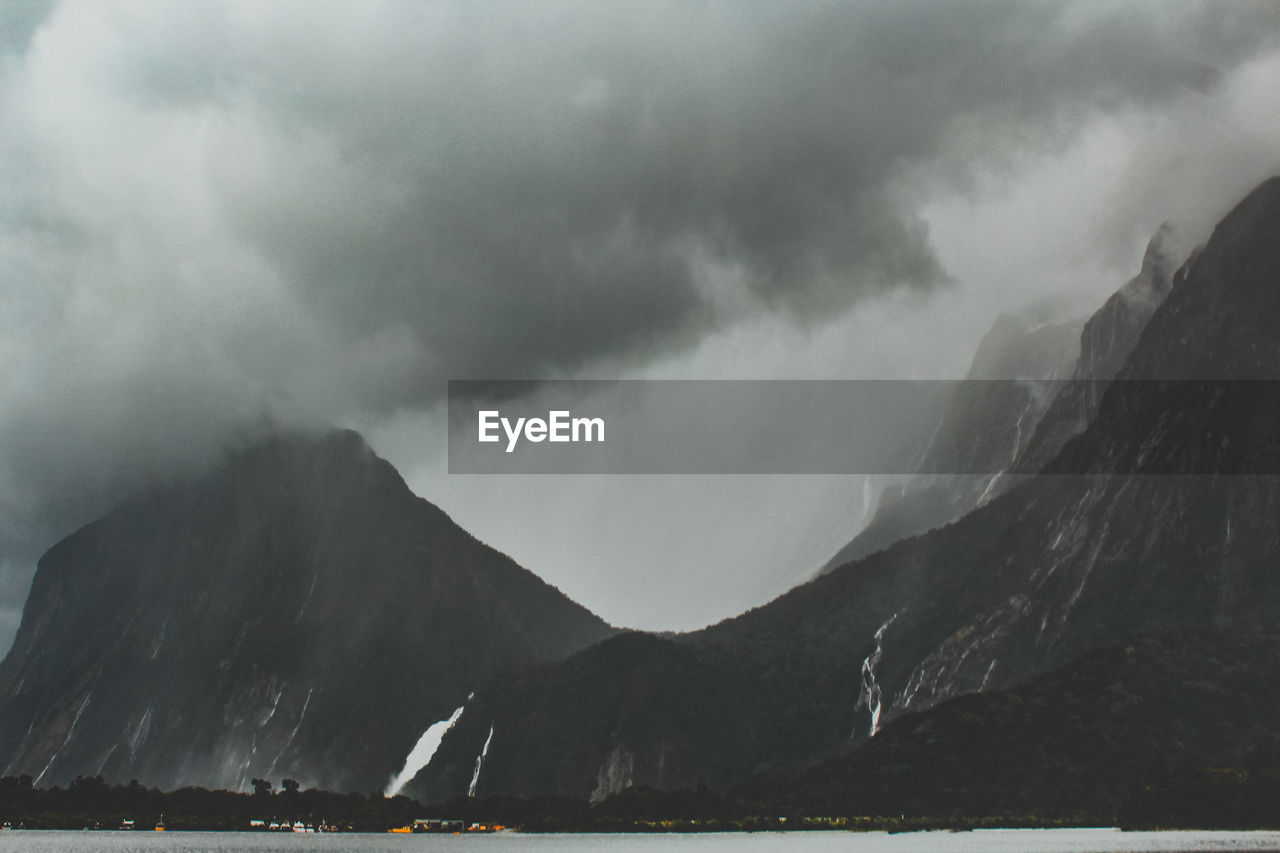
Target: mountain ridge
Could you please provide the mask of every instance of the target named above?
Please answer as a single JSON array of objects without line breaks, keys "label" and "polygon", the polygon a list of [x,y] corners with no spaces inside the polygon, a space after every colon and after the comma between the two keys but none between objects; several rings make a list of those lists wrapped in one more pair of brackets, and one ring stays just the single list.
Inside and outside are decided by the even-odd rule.
[{"label": "mountain ridge", "polygon": [[1206,630],[1258,634],[1280,621],[1279,532],[1280,480],[1241,467],[1280,455],[1280,408],[1214,391],[1220,380],[1275,379],[1280,367],[1280,181],[1272,178],[1244,199],[1177,273],[1148,321],[1117,326],[1136,339],[1082,430],[1061,443],[1041,476],[1018,482],[953,522],[846,563],[762,606],[697,632],[669,637],[616,631],[449,521],[349,434],[330,438],[332,454],[291,456],[288,443],[212,482],[208,492],[167,486],[68,537],[42,560],[15,647],[0,668],[0,755],[11,755],[9,770],[57,780],[81,768],[118,775],[136,772],[165,785],[194,777],[241,788],[252,775],[287,775],[330,788],[380,788],[424,727],[462,710],[431,761],[405,789],[420,798],[564,793],[597,800],[633,786],[731,788],[751,778],[796,778],[822,760],[849,761],[904,731],[899,721],[971,694],[1014,691],[1090,653],[1142,634]]},{"label": "mountain ridge", "polygon": [[[1053,461],[1065,473],[1094,476],[1046,476],[1018,483],[961,519],[842,566],[740,616],[670,642],[673,655],[681,644],[728,657],[737,670],[755,673],[755,682],[735,694],[733,704],[697,688],[719,676],[702,670],[618,704],[610,692],[652,679],[644,657],[615,646],[608,682],[575,698],[612,722],[593,736],[554,746],[546,732],[521,722],[521,707],[527,720],[554,718],[559,699],[536,689],[479,693],[488,718],[505,717],[514,730],[495,737],[490,757],[507,750],[510,775],[481,778],[481,792],[523,794],[558,791],[586,796],[610,778],[619,786],[652,785],[673,766],[685,766],[679,785],[728,780],[750,763],[783,769],[844,752],[904,714],[930,708],[960,694],[1009,688],[1122,636],[1189,625],[1261,631],[1280,617],[1280,580],[1272,568],[1280,540],[1269,521],[1280,515],[1280,485],[1272,477],[1168,477],[1190,456],[1212,474],[1217,457],[1200,453],[1202,428],[1239,439],[1236,453],[1267,452],[1256,441],[1280,428],[1280,412],[1262,408],[1245,427],[1232,421],[1233,409],[1181,393],[1194,384],[1152,385],[1136,397],[1126,392],[1128,381],[1109,385],[1088,428],[1065,443]],[[1205,337],[1206,328],[1225,338],[1236,328],[1221,317],[1279,318],[1280,181],[1272,180],[1241,202],[1173,282],[1169,293],[1140,334],[1117,378],[1171,375],[1165,352],[1191,346],[1207,366],[1233,342]],[[742,755],[712,754],[696,746],[672,755],[680,725],[663,697],[675,693],[699,708],[680,715],[713,718],[732,730]],[[415,790],[447,795],[457,773],[477,751],[476,734],[461,727],[448,736]],[[1227,377],[1237,365],[1257,371],[1259,351],[1274,355],[1269,367],[1280,368],[1280,324],[1252,324],[1260,340],[1233,343],[1253,361],[1231,357],[1200,376]],[[1142,435],[1164,436],[1162,477],[1129,476]],[[561,757],[533,790],[525,788],[533,766],[550,762],[557,749]],[[1202,324],[1187,306],[1205,305],[1223,315],[1214,323]],[[751,710],[730,716],[727,707],[749,704]]]},{"label": "mountain ridge", "polygon": [[614,632],[603,621],[455,525],[441,509],[411,493],[398,474],[354,433],[334,431],[274,437],[233,454],[223,467],[195,480],[154,487],[56,544],[42,558],[15,645],[0,667],[0,734],[10,773],[26,772],[48,784],[82,774],[142,778],[165,787],[192,784],[244,789],[252,777],[283,774],[338,790],[382,788],[427,725],[456,707],[480,683],[520,664],[562,656]]}]

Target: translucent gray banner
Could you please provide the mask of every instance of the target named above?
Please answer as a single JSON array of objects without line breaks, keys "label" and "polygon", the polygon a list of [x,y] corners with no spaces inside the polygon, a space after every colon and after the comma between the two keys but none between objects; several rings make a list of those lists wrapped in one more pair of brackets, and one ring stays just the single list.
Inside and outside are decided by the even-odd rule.
[{"label": "translucent gray banner", "polygon": [[[467,380],[448,383],[449,473],[462,474],[879,474],[991,475],[996,473],[1141,474],[1280,473],[1280,382],[1252,381],[902,380],[637,380],[489,381]],[[1098,421],[1086,436],[1076,436],[1092,420]]]}]

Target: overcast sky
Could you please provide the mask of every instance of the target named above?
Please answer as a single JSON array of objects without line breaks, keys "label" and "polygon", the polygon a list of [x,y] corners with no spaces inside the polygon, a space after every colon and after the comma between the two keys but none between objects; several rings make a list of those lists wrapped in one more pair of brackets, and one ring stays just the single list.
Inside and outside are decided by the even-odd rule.
[{"label": "overcast sky", "polygon": [[463,478],[443,474],[439,403],[447,378],[959,376],[997,312],[1050,304],[1063,313],[1088,311],[1137,269],[1144,242],[1165,218],[1201,229],[1259,180],[1280,171],[1280,4],[1273,2],[950,0],[875,2],[529,2],[0,0],[0,646],[8,644],[37,554],[143,481],[205,465],[227,442],[274,425],[337,423],[359,427],[425,498],[616,624],[683,629],[731,614],[780,592],[842,545],[861,510],[861,484],[818,478]]}]

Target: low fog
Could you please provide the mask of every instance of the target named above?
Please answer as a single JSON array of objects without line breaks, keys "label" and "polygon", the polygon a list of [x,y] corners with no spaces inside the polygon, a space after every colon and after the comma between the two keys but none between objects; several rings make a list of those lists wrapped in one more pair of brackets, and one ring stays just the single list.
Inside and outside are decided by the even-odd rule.
[{"label": "low fog", "polygon": [[8,646],[39,553],[142,483],[201,470],[225,448],[279,427],[333,423],[359,428],[421,493],[475,533],[618,625],[692,628],[767,600],[816,568],[852,535],[867,509],[860,477],[468,478],[445,473],[442,398],[448,378],[951,378],[963,376],[979,339],[1001,310],[1084,315],[1137,270],[1145,242],[1166,219],[1195,234],[1263,178],[1280,171],[1280,5],[1258,2],[773,2],[267,2],[70,0],[0,5],[0,646]]}]

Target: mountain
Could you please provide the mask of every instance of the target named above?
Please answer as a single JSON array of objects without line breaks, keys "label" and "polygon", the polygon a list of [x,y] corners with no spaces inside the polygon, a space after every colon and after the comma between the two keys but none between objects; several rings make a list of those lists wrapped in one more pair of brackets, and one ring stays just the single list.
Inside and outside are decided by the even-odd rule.
[{"label": "mountain", "polygon": [[981,341],[964,381],[952,386],[943,415],[916,468],[919,474],[905,483],[882,490],[872,520],[825,564],[821,573],[867,555],[900,540],[949,523],[1003,490],[1002,472],[1014,465],[1055,398],[1050,394],[1057,380],[1068,377],[1080,351],[1081,322],[1076,320],[1045,321],[1034,315],[1001,314]]},{"label": "mountain", "polygon": [[1165,223],[1148,242],[1139,273],[1113,294],[1085,324],[1080,336],[1079,356],[1069,382],[1063,384],[1010,467],[1014,471],[1029,473],[1041,471],[1058,453],[1069,439],[1083,431],[1095,416],[1103,392],[1124,366],[1149,321],[1170,291],[1184,259],[1193,254],[1186,246],[1186,238]]},{"label": "mountain", "polygon": [[727,786],[764,773],[792,774],[817,761],[849,758],[892,731],[894,721],[965,695],[1012,689],[1101,648],[1151,634],[1213,630],[1244,638],[1273,630],[1280,615],[1280,533],[1273,522],[1280,514],[1280,412],[1273,380],[1280,377],[1280,178],[1258,187],[1222,220],[1203,249],[1173,276],[1168,293],[1145,323],[1084,431],[1067,439],[1041,476],[1018,482],[955,522],[850,562],[753,611],[691,635],[613,639],[527,679],[479,691],[413,788],[430,796],[463,792],[528,794],[554,791],[599,797],[629,786]]},{"label": "mountain", "polygon": [[901,717],[861,750],[826,760],[793,777],[759,777],[742,786],[740,794],[822,814],[991,815],[1048,817],[1110,823],[1142,773],[1175,757],[1181,763],[1275,752],[1280,746],[1280,636],[1200,629],[1151,635],[1089,651],[1063,667],[1009,689],[962,696],[924,712]]},{"label": "mountain", "polygon": [[429,723],[448,716],[479,685],[521,665],[560,658],[614,633],[605,623],[500,553],[476,541],[433,505],[413,495],[398,474],[353,432],[293,433],[251,446],[202,478],[153,488],[56,544],[41,558],[14,646],[0,667],[0,744],[6,775],[29,774],[45,786],[92,774],[168,788],[189,784],[245,789],[253,777],[287,778],[336,790],[382,790]]},{"label": "mountain", "polygon": [[[1121,369],[1150,318],[1168,294],[1180,263],[1191,254],[1186,237],[1165,223],[1148,242],[1139,273],[1120,288],[1082,325],[1076,321],[1046,322],[1032,316],[1000,315],[980,344],[964,382],[957,385],[932,442],[921,459],[918,477],[883,494],[871,522],[824,566],[823,572],[867,555],[900,540],[949,523],[1020,481],[1018,476],[1041,471],[1071,438],[1083,431],[1093,419],[1103,390]],[[980,475],[950,472],[991,472]]]}]

